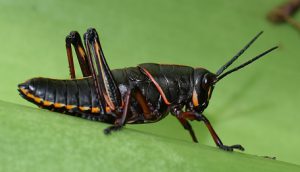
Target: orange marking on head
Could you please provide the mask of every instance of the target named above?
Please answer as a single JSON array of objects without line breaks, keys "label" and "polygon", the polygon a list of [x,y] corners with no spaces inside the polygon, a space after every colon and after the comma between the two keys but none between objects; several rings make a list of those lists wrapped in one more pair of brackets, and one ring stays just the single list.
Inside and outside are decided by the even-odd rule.
[{"label": "orange marking on head", "polygon": [[192,99],[193,104],[195,107],[199,106],[198,98],[198,94],[197,94],[195,89],[193,90]]},{"label": "orange marking on head", "polygon": [[50,106],[54,103],[53,102],[47,101],[43,101],[43,105],[46,106]]},{"label": "orange marking on head", "polygon": [[67,105],[64,107],[68,110],[70,110],[76,107],[75,105]]},{"label": "orange marking on head", "polygon": [[90,107],[84,106],[79,106],[79,108],[81,111],[85,111],[90,110]]},{"label": "orange marking on head", "polygon": [[147,69],[141,67],[141,69],[143,69],[145,73],[154,84],[158,90],[164,101],[167,105],[170,105],[171,104],[166,97],[162,89],[159,84],[158,84],[150,73],[150,72],[146,70]]},{"label": "orange marking on head", "polygon": [[57,108],[61,108],[65,106],[65,104],[59,103],[54,103],[54,107]]}]

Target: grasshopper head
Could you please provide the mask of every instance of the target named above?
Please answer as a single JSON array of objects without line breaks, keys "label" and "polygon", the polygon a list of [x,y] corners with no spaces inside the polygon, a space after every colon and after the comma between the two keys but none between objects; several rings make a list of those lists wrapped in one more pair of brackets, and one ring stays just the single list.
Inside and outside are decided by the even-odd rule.
[{"label": "grasshopper head", "polygon": [[214,84],[215,84],[217,80],[217,76],[214,74],[205,69],[200,68],[196,68],[194,72],[194,86],[192,96],[192,102],[195,110],[200,113],[204,111],[204,110],[208,105],[209,101],[211,97],[212,92],[214,88]]},{"label": "grasshopper head", "polygon": [[232,69],[225,72],[226,69],[245,52],[245,50],[249,48],[250,46],[263,32],[260,32],[242,49],[232,58],[219,69],[216,73],[217,74],[212,73],[205,69],[201,68],[196,68],[194,71],[194,86],[192,96],[192,101],[194,108],[195,112],[202,113],[208,105],[213,90],[216,83],[220,81],[221,79],[234,72],[248,65],[269,53],[274,50],[278,48],[277,46],[274,47],[269,49],[246,62]]}]

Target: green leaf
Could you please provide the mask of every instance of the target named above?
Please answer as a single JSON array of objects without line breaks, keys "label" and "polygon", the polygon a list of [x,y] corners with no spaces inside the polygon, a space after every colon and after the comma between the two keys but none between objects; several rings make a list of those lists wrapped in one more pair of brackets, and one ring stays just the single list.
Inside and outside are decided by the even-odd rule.
[{"label": "green leaf", "polygon": [[196,171],[261,171],[265,172],[270,171],[300,171],[300,166],[295,165],[279,161],[238,152],[226,152],[217,148],[180,140],[173,139],[162,137],[133,129],[127,128],[108,136],[104,135],[102,130],[109,125],[97,122],[94,122],[71,116],[63,115],[45,110],[0,101],[0,129],[1,133],[0,138],[0,171],[94,171]]}]

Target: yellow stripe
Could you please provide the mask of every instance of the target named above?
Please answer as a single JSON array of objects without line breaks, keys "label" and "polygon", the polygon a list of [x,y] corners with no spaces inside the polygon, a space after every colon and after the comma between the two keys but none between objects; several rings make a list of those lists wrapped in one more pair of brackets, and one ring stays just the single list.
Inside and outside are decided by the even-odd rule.
[{"label": "yellow stripe", "polygon": [[32,99],[36,98],[34,97],[36,96],[31,95],[33,94],[27,93],[26,96]]},{"label": "yellow stripe", "polygon": [[22,92],[23,93],[26,95],[28,92],[28,90],[21,88],[20,89]]},{"label": "yellow stripe", "polygon": [[65,108],[69,110],[70,110],[76,107],[75,105],[66,105]]},{"label": "yellow stripe", "polygon": [[84,106],[80,106],[78,107],[81,111],[85,111],[90,110],[90,107]]},{"label": "yellow stripe", "polygon": [[47,101],[43,101],[43,105],[46,106],[50,106],[54,103],[53,102]]},{"label": "yellow stripe", "polygon": [[59,103],[54,103],[54,107],[57,108],[61,108],[65,106],[65,104]]},{"label": "yellow stripe", "polygon": [[111,112],[110,106],[109,108],[107,105],[106,110],[106,112]]},{"label": "yellow stripe", "polygon": [[[21,88],[20,89],[27,97],[33,99],[35,102],[40,103],[44,102],[43,103],[44,106],[49,106],[54,105],[55,108],[60,108],[64,107],[68,110],[70,110],[77,107],[76,105],[66,105],[62,103],[56,103],[49,101],[43,101],[43,99],[35,96],[34,95],[29,93],[28,90]],[[91,113],[98,113],[100,112],[100,108],[98,107],[93,107],[91,108],[87,106],[79,106],[78,108],[82,111],[86,111],[91,110]],[[111,108],[108,106],[106,106],[106,112],[111,112]]]},{"label": "yellow stripe", "polygon": [[100,112],[100,108],[96,107],[92,107],[91,110],[92,113],[99,113]]},{"label": "yellow stripe", "polygon": [[34,97],[34,101],[38,103],[41,103],[42,101],[42,99],[38,97]]}]

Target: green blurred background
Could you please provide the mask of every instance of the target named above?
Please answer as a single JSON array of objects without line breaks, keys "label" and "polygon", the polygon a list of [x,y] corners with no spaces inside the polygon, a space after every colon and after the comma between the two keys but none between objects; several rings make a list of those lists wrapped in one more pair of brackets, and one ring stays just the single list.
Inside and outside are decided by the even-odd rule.
[{"label": "green blurred background", "polygon": [[[214,91],[210,104],[205,113],[212,123],[224,143],[229,144],[239,143],[246,147],[246,154],[275,156],[278,160],[300,164],[300,128],[299,101],[300,93],[299,88],[300,80],[299,73],[300,55],[299,51],[300,33],[288,25],[272,25],[266,19],[266,14],[273,8],[282,2],[281,0],[261,0],[245,1],[235,0],[229,1],[221,0],[205,1],[191,0],[187,1],[179,0],[175,1],[167,0],[140,1],[136,0],[119,1],[115,0],[105,1],[43,0],[0,0],[0,61],[0,75],[1,81],[0,100],[35,107],[20,97],[17,91],[17,84],[30,78],[40,76],[64,79],[69,77],[64,41],[65,36],[72,30],[76,30],[83,34],[89,26],[96,28],[100,35],[107,60],[112,69],[134,66],[140,63],[151,62],[189,65],[195,67],[202,66],[214,72],[230,58],[256,34],[261,30],[265,31],[261,38],[237,61],[236,65],[275,45],[279,44],[280,48],[247,68],[234,74],[218,83]],[[158,123],[149,125],[127,125],[126,129],[184,141],[191,142],[191,138],[174,117],[170,116]],[[215,146],[206,128],[201,123],[193,122],[193,126],[201,143],[206,145]],[[300,22],[300,13],[294,17]],[[68,122],[56,118],[63,124]]]}]

